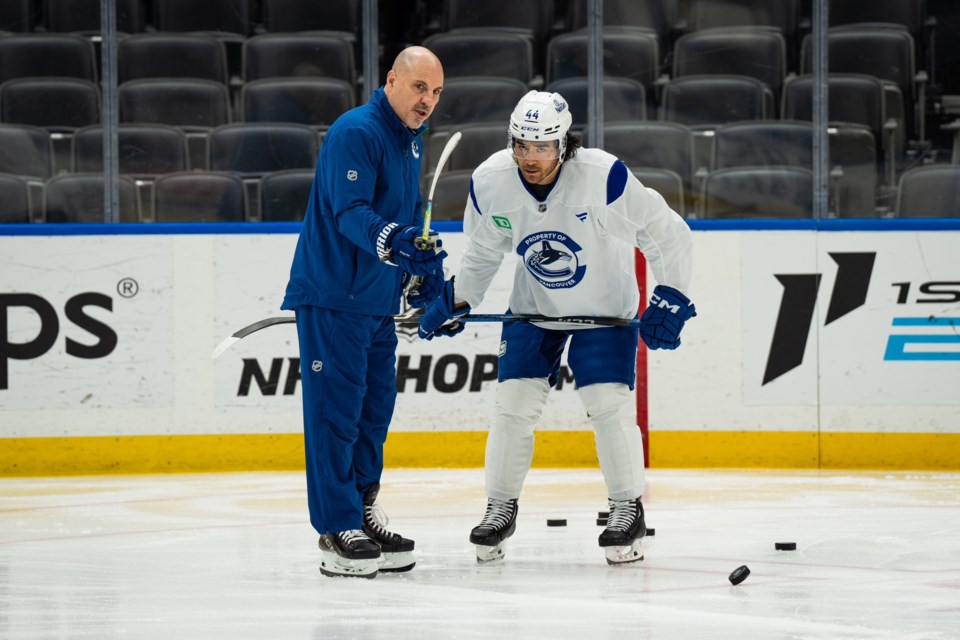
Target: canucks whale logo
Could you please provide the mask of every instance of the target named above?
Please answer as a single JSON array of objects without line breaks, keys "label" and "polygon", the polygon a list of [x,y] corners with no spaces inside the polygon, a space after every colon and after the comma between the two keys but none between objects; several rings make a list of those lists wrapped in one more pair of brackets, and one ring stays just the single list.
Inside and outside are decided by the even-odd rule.
[{"label": "canucks whale logo", "polygon": [[559,232],[539,232],[528,236],[519,243],[517,250],[528,270],[540,284],[547,288],[554,289],[574,287],[581,281],[586,271],[586,265],[581,264],[577,255],[582,248],[568,236]]}]

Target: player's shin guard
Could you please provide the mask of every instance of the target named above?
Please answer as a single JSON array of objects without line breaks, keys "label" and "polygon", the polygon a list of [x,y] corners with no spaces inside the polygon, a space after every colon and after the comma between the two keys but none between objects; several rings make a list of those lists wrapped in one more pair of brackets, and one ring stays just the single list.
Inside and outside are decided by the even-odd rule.
[{"label": "player's shin guard", "polygon": [[642,436],[632,417],[632,400],[628,385],[601,383],[580,388],[580,395],[595,433],[598,458],[608,491],[610,514],[607,527],[598,540],[604,550],[608,563],[613,564],[642,560],[643,554],[640,539],[646,534],[641,497],[645,483]]},{"label": "player's shin guard", "polygon": [[496,418],[487,438],[485,460],[486,496],[503,500],[518,498],[532,461],[534,444],[534,425],[541,415],[549,390],[549,384],[546,378],[507,379],[498,385]]},{"label": "player's shin guard", "polygon": [[379,561],[379,571],[384,572],[403,572],[411,570],[415,565],[415,560],[413,554],[415,544],[413,540],[405,538],[398,534],[389,531],[385,528],[389,521],[382,509],[375,504],[380,486],[378,482],[366,490],[363,497],[363,532],[379,545],[381,553]]}]

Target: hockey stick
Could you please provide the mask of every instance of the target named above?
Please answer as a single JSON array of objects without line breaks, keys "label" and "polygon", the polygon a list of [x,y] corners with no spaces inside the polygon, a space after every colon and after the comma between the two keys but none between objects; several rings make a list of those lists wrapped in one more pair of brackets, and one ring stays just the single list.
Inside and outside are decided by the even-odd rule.
[{"label": "hockey stick", "polygon": [[[632,320],[620,318],[584,316],[574,316],[552,317],[529,314],[470,314],[456,319],[460,322],[478,322],[499,323],[520,321],[525,322],[560,322],[569,324],[593,326],[628,327],[639,327],[639,320]],[[216,359],[238,341],[256,332],[269,327],[281,324],[291,324],[296,322],[295,316],[282,316],[260,320],[238,330],[219,344],[213,352],[212,358]],[[419,324],[421,316],[418,312],[394,316],[395,323],[401,326],[415,326]]]},{"label": "hockey stick", "polygon": [[435,189],[443,168],[447,160],[458,144],[462,136],[461,132],[457,131],[450,137],[441,153],[432,181],[424,214],[423,223],[422,234],[420,239],[423,246],[428,246],[429,234],[432,215],[432,207]]}]

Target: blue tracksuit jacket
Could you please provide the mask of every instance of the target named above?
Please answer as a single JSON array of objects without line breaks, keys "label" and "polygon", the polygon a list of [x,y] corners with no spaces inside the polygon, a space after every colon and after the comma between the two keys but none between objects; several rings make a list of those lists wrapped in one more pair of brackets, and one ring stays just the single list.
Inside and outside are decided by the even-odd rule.
[{"label": "blue tracksuit jacket", "polygon": [[419,192],[423,126],[416,133],[407,128],[392,109],[382,87],[375,91],[369,102],[342,115],[329,129],[322,145],[310,198],[296,250],[282,308],[291,309],[306,305],[377,316],[393,315],[399,312],[401,269],[380,262],[376,252],[376,240],[383,227],[390,222],[406,225],[422,226],[422,199]]}]

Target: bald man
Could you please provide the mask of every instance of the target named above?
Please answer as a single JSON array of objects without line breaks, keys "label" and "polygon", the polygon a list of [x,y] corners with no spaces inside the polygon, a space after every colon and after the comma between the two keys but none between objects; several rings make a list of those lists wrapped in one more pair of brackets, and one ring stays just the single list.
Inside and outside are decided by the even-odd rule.
[{"label": "bald man", "polygon": [[311,523],[320,535],[321,573],[331,576],[375,577],[379,571],[408,571],[414,567],[414,542],[385,529],[385,519],[376,503],[383,466],[383,446],[396,401],[395,367],[397,340],[393,316],[399,312],[404,283],[415,275],[423,279],[418,291],[407,295],[408,303],[420,308],[439,293],[443,283],[443,252],[433,234],[429,243],[422,243],[423,203],[419,190],[423,125],[439,100],[444,78],[440,60],[426,48],[411,47],[401,51],[387,75],[385,85],[375,91],[369,102],[340,116],[324,138],[282,308],[295,310],[299,341],[308,499]]}]

